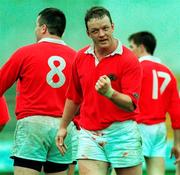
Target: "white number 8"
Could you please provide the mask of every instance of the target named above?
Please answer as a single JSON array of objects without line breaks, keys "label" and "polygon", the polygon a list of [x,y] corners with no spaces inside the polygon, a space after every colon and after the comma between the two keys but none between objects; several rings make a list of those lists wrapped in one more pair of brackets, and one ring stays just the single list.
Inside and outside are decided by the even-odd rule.
[{"label": "white number 8", "polygon": [[[65,82],[66,78],[62,71],[63,71],[66,65],[66,64],[65,60],[61,57],[57,56],[51,56],[48,60],[48,64],[51,69],[49,73],[47,74],[46,79],[47,83],[52,87],[54,88],[58,88],[62,86]],[[55,75],[58,75],[59,79],[59,81],[58,82],[54,82],[53,80],[53,76]],[[54,61],[58,61],[59,62],[59,66],[57,68],[54,64]]]}]

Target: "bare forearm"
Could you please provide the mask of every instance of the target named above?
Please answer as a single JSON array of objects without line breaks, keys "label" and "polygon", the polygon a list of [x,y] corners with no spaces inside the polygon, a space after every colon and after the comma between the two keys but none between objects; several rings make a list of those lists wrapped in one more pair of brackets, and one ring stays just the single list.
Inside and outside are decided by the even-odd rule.
[{"label": "bare forearm", "polygon": [[132,101],[130,97],[129,96],[114,90],[114,92],[111,98],[109,98],[114,104],[126,111],[132,111],[134,110],[134,106]]},{"label": "bare forearm", "polygon": [[126,111],[130,111],[130,112],[134,110],[134,105],[130,97],[129,96],[119,92],[115,90],[111,87],[111,82],[109,78],[105,75],[104,75],[100,77],[96,83],[95,88],[98,93],[104,96],[110,100],[116,105],[122,109]]},{"label": "bare forearm", "polygon": [[62,121],[60,127],[63,128],[67,128],[67,127],[72,120],[74,116],[79,108],[79,105],[74,103],[72,100],[68,99],[67,98],[65,105],[63,114],[62,119]]}]

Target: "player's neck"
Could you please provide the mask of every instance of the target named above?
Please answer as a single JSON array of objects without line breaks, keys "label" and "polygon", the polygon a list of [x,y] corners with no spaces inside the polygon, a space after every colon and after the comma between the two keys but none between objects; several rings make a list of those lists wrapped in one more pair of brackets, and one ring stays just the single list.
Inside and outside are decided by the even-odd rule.
[{"label": "player's neck", "polygon": [[42,39],[45,38],[60,39],[62,39],[58,36],[56,35],[46,34],[48,35],[44,35],[42,38]]},{"label": "player's neck", "polygon": [[113,39],[113,41],[111,45],[110,46],[110,47],[105,48],[101,48],[95,47],[95,53],[98,59],[100,60],[104,57],[110,54],[115,50],[116,50],[116,49],[118,45],[118,41],[115,39]]},{"label": "player's neck", "polygon": [[142,57],[152,55],[150,53],[144,52],[140,54],[139,57]]}]

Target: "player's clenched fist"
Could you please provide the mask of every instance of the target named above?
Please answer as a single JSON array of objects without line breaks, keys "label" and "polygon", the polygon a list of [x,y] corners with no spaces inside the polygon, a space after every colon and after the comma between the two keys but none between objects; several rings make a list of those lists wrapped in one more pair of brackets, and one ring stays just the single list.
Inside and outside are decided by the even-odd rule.
[{"label": "player's clenched fist", "polygon": [[114,91],[111,86],[111,82],[109,78],[107,77],[109,76],[104,75],[100,77],[96,83],[95,86],[96,91],[102,95],[107,97],[110,98],[111,98],[114,92]]}]

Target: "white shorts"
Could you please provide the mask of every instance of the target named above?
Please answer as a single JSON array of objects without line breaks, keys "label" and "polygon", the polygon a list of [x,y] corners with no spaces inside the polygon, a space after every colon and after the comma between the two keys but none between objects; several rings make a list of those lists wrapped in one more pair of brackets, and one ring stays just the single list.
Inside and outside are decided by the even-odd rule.
[{"label": "white shorts", "polygon": [[55,139],[60,123],[61,119],[48,116],[29,116],[31,117],[24,118],[17,121],[17,126],[16,126],[14,143],[12,153],[12,157],[15,156],[15,157],[44,162],[49,161],[55,163],[65,164],[72,163],[73,159],[72,154],[72,122],[68,128],[68,133],[65,142],[68,148],[66,154],[62,156],[56,146]]},{"label": "white shorts", "polygon": [[138,124],[139,129],[141,133],[143,144],[143,152],[144,156],[151,157],[165,157],[166,149],[166,139],[167,141],[166,134],[166,128],[165,123],[162,123],[153,125]]},{"label": "white shorts", "polygon": [[79,137],[79,143],[77,159],[89,159],[102,161],[107,162],[109,162],[113,168],[130,167],[135,166],[141,164],[143,159],[142,150],[141,139],[139,131],[136,122],[132,121],[127,121],[123,122],[116,122],[111,125],[107,128],[102,130],[96,131],[90,131],[83,129],[80,130]]},{"label": "white shorts", "polygon": [[76,161],[77,160],[77,156],[78,144],[79,136],[79,132],[76,127],[74,123],[73,125],[72,130],[72,155],[73,161]]}]

